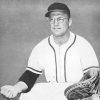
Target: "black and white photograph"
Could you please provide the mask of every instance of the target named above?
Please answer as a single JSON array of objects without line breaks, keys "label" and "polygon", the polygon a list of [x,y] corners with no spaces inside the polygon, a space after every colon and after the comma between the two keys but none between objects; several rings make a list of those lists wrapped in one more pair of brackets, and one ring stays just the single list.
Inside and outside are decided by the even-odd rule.
[{"label": "black and white photograph", "polygon": [[100,76],[100,0],[0,0],[0,100],[100,100],[100,82],[99,84]]}]

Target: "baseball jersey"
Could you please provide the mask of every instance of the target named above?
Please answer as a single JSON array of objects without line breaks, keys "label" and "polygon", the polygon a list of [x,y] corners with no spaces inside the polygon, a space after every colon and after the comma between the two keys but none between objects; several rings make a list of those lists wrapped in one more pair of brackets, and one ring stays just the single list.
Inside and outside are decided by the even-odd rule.
[{"label": "baseball jersey", "polygon": [[62,45],[59,45],[54,42],[53,35],[51,35],[44,39],[39,43],[36,45],[32,51],[28,61],[28,67],[25,69],[38,74],[42,74],[42,71],[44,71],[47,82],[78,82],[83,76],[84,71],[90,68],[92,67],[90,66],[99,66],[97,58],[95,53],[91,45],[87,40],[82,37],[71,32],[70,31],[70,36],[67,42]]}]

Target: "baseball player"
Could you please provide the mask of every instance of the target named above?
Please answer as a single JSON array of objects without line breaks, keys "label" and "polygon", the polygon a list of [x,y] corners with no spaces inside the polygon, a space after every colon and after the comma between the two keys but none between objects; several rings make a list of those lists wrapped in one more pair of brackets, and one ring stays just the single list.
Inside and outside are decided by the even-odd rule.
[{"label": "baseball player", "polygon": [[69,28],[72,22],[72,19],[70,13],[70,9],[65,4],[61,3],[55,2],[48,7],[48,11],[45,15],[49,20],[51,28],[52,34],[44,39],[34,47],[30,55],[28,62],[28,66],[26,69],[26,70],[19,79],[19,80],[14,86],[8,85],[2,86],[1,89],[1,94],[9,98],[13,98],[19,94],[19,93],[26,92],[30,91],[34,84],[35,84],[36,80],[42,73],[44,71],[47,82],[54,83],[75,83],[80,81],[80,80],[87,71],[89,71],[91,75],[97,73],[97,72],[99,69],[99,64],[95,53],[92,46],[91,45],[86,39],[72,32],[71,32]]}]

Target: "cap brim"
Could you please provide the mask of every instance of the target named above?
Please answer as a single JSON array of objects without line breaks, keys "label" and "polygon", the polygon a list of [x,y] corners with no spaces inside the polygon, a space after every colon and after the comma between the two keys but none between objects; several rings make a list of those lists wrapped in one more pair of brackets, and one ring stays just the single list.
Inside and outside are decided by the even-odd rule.
[{"label": "cap brim", "polygon": [[45,15],[45,17],[49,17],[51,12],[53,11],[48,11]]},{"label": "cap brim", "polygon": [[49,17],[51,12],[66,12],[66,10],[62,10],[56,9],[57,10],[52,10],[47,12],[45,15],[45,17]]}]

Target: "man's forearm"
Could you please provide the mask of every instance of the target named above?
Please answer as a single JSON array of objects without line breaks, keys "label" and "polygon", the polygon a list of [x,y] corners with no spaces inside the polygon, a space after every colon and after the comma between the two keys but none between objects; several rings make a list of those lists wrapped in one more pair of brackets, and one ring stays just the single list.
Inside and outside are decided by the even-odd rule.
[{"label": "man's forearm", "polygon": [[28,88],[27,84],[21,81],[18,82],[13,86],[17,89],[18,93],[20,93],[28,89]]},{"label": "man's forearm", "polygon": [[91,77],[97,74],[98,72],[99,74],[100,69],[98,68],[94,68],[92,69],[91,70],[90,68],[89,73]]},{"label": "man's forearm", "polygon": [[22,92],[29,92],[34,85],[36,81],[39,76],[39,74],[34,73],[28,70],[26,70],[19,79],[19,82],[24,82],[27,86],[28,88],[24,91]]}]

